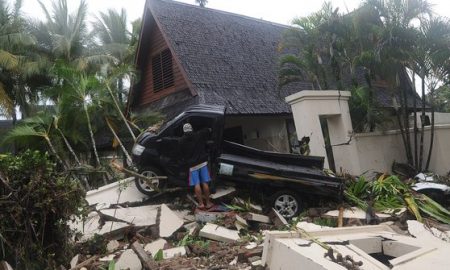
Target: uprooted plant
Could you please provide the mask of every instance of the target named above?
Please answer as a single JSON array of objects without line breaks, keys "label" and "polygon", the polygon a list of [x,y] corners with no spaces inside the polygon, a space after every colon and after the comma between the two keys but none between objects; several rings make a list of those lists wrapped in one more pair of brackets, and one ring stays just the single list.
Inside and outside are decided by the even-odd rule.
[{"label": "uprooted plant", "polygon": [[432,218],[444,223],[450,224],[450,212],[436,202],[425,195],[418,193],[411,189],[409,185],[401,181],[396,175],[385,176],[384,174],[372,181],[368,181],[362,176],[354,180],[350,181],[344,193],[346,198],[349,202],[366,211],[370,211],[371,207],[374,211],[398,210],[405,207],[415,216],[418,221],[422,222],[422,213],[426,214]]},{"label": "uprooted plant", "polygon": [[69,177],[57,173],[55,169],[56,165],[49,158],[47,154],[29,150],[19,155],[0,155],[0,204],[2,208],[0,212],[0,261],[5,260],[14,266],[14,269],[55,269],[58,264],[66,261],[70,253],[71,247],[70,243],[71,231],[67,223],[74,217],[81,216],[85,205],[84,198],[84,193],[80,187],[78,182]]}]

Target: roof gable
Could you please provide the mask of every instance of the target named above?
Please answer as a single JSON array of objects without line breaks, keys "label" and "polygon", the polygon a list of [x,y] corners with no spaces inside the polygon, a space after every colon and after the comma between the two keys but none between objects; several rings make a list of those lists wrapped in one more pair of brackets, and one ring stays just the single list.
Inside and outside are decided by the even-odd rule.
[{"label": "roof gable", "polygon": [[[290,113],[290,108],[284,101],[285,95],[305,89],[312,89],[311,83],[298,83],[292,86],[292,91],[281,96],[278,90],[278,61],[279,57],[278,46],[283,34],[287,27],[282,25],[221,11],[184,4],[173,1],[155,0],[147,0],[147,6],[164,34],[180,64],[185,72],[191,88],[198,94],[198,102],[204,104],[214,104],[227,106],[227,113],[238,114],[267,114]],[[143,56],[141,51],[138,58]]]}]

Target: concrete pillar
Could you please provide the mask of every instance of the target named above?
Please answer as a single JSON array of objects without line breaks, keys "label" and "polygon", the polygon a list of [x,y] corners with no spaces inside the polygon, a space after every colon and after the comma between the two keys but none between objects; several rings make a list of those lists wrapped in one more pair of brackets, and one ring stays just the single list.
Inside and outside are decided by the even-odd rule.
[{"label": "concrete pillar", "polygon": [[[353,132],[348,104],[348,100],[351,95],[349,91],[323,90],[319,91],[313,90],[305,90],[286,97],[286,101],[291,105],[293,116],[298,138],[299,140],[304,136],[310,136],[311,140],[310,143],[311,155],[320,156],[325,156],[325,167],[329,168],[326,152],[324,139],[320,123],[320,117],[326,117],[328,125],[331,145],[343,144],[348,142]],[[359,167],[356,147],[353,140],[347,145],[333,146],[333,153],[337,171],[341,168],[350,172],[355,171],[359,171]]]}]

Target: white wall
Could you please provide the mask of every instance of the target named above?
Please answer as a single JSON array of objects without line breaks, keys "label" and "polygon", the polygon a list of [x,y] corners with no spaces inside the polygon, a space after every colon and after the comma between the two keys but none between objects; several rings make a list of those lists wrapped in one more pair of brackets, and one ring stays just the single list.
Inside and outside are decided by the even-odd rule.
[{"label": "white wall", "polygon": [[286,120],[289,118],[277,117],[255,116],[252,117],[226,116],[225,123],[225,128],[229,128],[241,126],[242,128],[244,139],[244,144],[248,146],[263,150],[280,152],[285,153],[289,153],[289,145],[286,124]]},{"label": "white wall", "polygon": [[[393,131],[355,134],[355,140],[358,151],[358,157],[361,169],[353,174],[359,174],[367,170],[373,170],[383,172],[391,172],[391,166],[394,161],[406,163],[406,155],[400,131],[396,130]],[[434,143],[429,170],[442,175],[447,174],[450,170],[450,125],[435,125]],[[424,139],[424,164],[427,158],[430,140],[430,127],[426,127]],[[411,143],[413,146],[413,138],[411,135]]]}]

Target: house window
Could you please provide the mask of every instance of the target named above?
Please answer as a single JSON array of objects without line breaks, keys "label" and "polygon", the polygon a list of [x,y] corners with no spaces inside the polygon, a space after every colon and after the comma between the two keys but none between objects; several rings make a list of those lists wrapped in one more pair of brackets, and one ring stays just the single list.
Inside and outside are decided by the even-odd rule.
[{"label": "house window", "polygon": [[153,91],[156,92],[170,87],[174,85],[174,77],[172,63],[172,57],[171,53],[169,49],[165,49],[165,50],[158,54],[152,58],[152,64],[153,86]]}]

